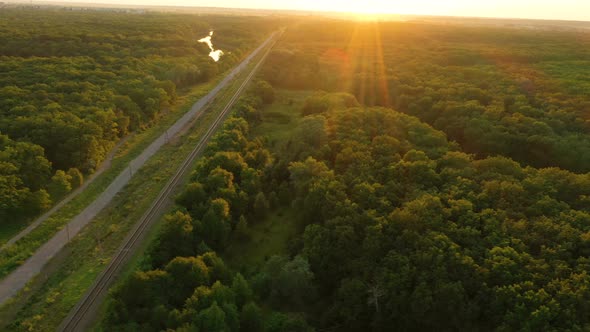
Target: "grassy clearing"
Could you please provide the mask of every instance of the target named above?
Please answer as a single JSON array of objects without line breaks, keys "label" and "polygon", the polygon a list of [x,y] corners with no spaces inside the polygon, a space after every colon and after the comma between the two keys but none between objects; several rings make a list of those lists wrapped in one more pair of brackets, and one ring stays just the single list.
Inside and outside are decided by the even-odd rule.
[{"label": "grassy clearing", "polygon": [[[5,326],[12,331],[54,331],[110,260],[129,231],[153,201],[184,159],[193,148],[236,90],[247,73],[248,69],[220,94],[191,130],[181,138],[172,140],[170,144],[165,146],[140,169],[130,182],[105,210],[100,213],[60,254],[49,262],[42,273],[11,301],[0,308],[0,329]],[[141,249],[146,249],[143,245],[125,273],[130,273],[141,261]],[[189,108],[194,100],[188,100],[184,107]]]},{"label": "grassy clearing", "polygon": [[296,126],[301,116],[300,110],[306,98],[312,94],[312,91],[277,90],[275,93],[276,97],[274,103],[262,110],[262,122],[251,129],[254,136],[260,136],[265,138],[268,144],[268,147],[278,153],[283,145],[287,143],[292,134],[292,131]]},{"label": "grassy clearing", "polygon": [[[273,255],[287,254],[290,241],[298,233],[297,212],[289,207],[283,207],[274,211],[263,220],[249,225],[248,239],[233,239],[230,245],[221,255],[229,266],[245,275],[251,275]],[[275,102],[262,110],[262,122],[251,128],[252,135],[265,138],[268,148],[277,153],[281,153],[288,142],[301,117],[300,110],[306,98],[314,92],[310,91],[276,90]]]},{"label": "grassy clearing", "polygon": [[248,239],[234,239],[222,255],[225,262],[234,269],[245,275],[249,275],[258,269],[257,267],[267,261],[271,256],[276,255],[286,254],[290,240],[297,234],[296,217],[296,212],[288,208],[274,211],[266,218],[260,222],[249,225],[248,234]]},{"label": "grassy clearing", "polygon": [[[229,266],[245,275],[249,275],[253,273],[273,255],[287,254],[290,241],[297,233],[296,211],[288,207],[284,207],[274,211],[261,221],[249,224],[248,239],[233,239],[230,245],[221,255]],[[269,148],[276,153],[280,153],[289,140],[293,131],[301,117],[300,110],[306,98],[313,92],[311,91],[275,90],[275,102],[262,110],[262,122],[250,128],[252,135],[264,137]]]}]

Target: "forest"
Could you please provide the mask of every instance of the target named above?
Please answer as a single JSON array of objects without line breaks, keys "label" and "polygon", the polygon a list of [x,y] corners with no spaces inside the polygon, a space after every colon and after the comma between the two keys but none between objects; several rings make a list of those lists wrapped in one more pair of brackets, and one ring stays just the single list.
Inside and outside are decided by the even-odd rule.
[{"label": "forest", "polygon": [[[82,183],[87,176],[93,173],[116,143],[124,137],[154,124],[162,113],[175,103],[178,94],[188,87],[213,80],[233,65],[274,28],[273,19],[187,15],[158,13],[132,14],[112,12],[74,12],[63,10],[42,10],[17,8],[0,10],[0,225],[23,223],[48,208]],[[227,52],[217,63],[208,57],[209,50],[206,45],[197,41],[215,29],[214,45]]]},{"label": "forest", "polygon": [[[590,144],[589,127],[590,101],[587,96],[590,92],[590,34],[582,32],[542,31],[511,28],[430,25],[410,22],[353,23],[334,21],[311,21],[294,29],[286,36],[285,47],[277,51],[276,56],[271,57],[265,73],[271,84],[284,88],[301,89],[311,88],[334,92],[344,91],[353,94],[363,105],[390,107],[416,117],[443,132],[453,141],[459,143],[464,151],[480,157],[504,155],[518,162],[537,167],[558,167],[576,172],[590,172]],[[297,63],[286,67],[284,63]]]},{"label": "forest", "polygon": [[266,62],[258,78],[217,135],[213,138],[171,213],[164,217],[160,230],[135,271],[121,281],[111,293],[101,328],[106,331],[263,331],[268,332],[333,331],[583,331],[590,328],[590,166],[589,105],[587,76],[590,72],[589,35],[570,32],[537,32],[525,29],[442,26],[417,23],[368,23],[307,20],[289,28]]}]

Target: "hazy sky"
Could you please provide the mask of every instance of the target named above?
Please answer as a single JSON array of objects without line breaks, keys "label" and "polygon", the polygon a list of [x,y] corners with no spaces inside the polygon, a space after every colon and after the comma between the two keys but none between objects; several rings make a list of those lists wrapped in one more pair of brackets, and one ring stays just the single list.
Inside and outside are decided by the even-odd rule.
[{"label": "hazy sky", "polygon": [[466,16],[499,17],[534,18],[580,20],[590,20],[590,0],[402,0],[359,0],[355,1],[347,0],[305,0],[287,1],[265,0],[119,0],[101,0],[97,1],[83,0],[60,0],[73,2],[107,3],[145,5],[170,5],[224,7],[253,8],[318,10],[343,11],[374,13],[426,14],[439,15]]}]

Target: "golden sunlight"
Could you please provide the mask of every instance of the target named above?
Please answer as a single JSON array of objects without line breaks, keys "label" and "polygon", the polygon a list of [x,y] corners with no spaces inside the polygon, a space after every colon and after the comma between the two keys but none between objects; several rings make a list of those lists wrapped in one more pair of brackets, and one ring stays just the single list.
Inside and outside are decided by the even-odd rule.
[{"label": "golden sunlight", "polygon": [[412,1],[386,0],[365,0],[361,1],[343,0],[329,0],[321,1],[305,0],[300,3],[301,8],[313,8],[319,10],[353,13],[359,14],[359,18],[368,17],[377,14],[412,14],[422,12],[427,8],[433,12],[439,12],[448,10],[449,5],[438,0],[416,0]]}]

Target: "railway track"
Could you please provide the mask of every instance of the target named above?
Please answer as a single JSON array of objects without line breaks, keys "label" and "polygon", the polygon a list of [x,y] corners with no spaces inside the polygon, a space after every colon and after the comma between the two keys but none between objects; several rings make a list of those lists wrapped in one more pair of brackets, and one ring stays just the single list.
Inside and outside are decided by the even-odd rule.
[{"label": "railway track", "polygon": [[191,166],[228,114],[232,107],[266,58],[276,42],[277,32],[272,35],[268,48],[258,62],[247,76],[212,124],[173,176],[161,191],[153,203],[136,224],[134,228],[127,237],[109,264],[82,298],[60,325],[57,331],[82,331],[93,311],[97,309],[117,274],[133,255],[133,251],[141,241],[149,228],[156,221],[163,211],[167,202],[172,196],[186,174],[191,171]]}]

